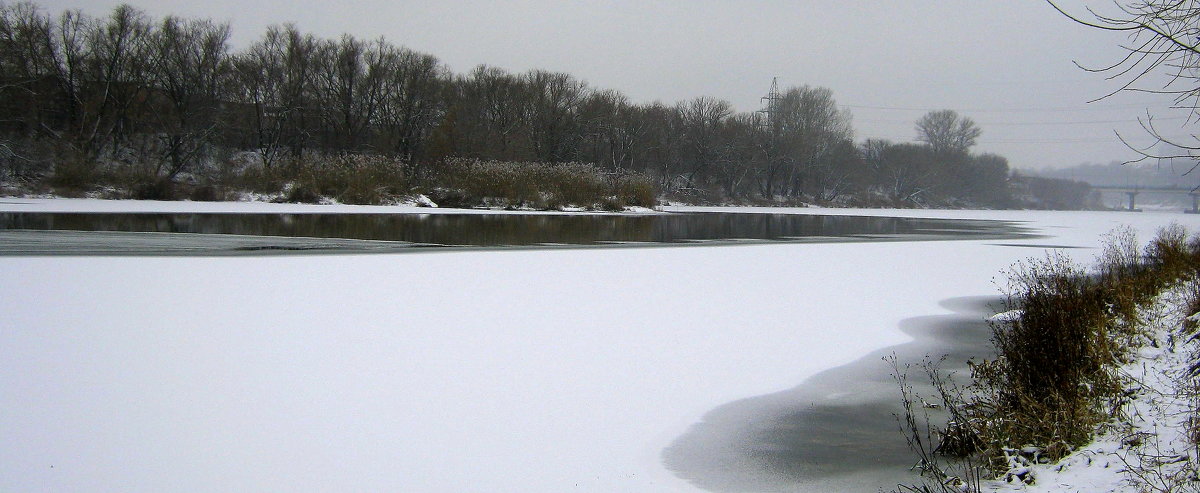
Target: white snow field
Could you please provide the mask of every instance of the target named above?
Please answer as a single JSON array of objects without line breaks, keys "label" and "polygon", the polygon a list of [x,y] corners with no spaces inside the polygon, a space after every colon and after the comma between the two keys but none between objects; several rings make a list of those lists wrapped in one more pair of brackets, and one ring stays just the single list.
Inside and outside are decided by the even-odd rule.
[{"label": "white snow field", "polygon": [[[845,364],[869,353],[910,339],[896,328],[903,319],[947,312],[937,304],[947,298],[997,294],[997,275],[1016,260],[1045,254],[1042,245],[1096,247],[1104,233],[1121,224],[1132,225],[1144,238],[1172,220],[1200,231],[1200,216],[1172,213],[771,209],[777,212],[1022,220],[1048,238],[1002,240],[430,252],[397,254],[228,257],[0,257],[0,491],[281,491],[620,492],[696,490],[662,466],[662,450],[710,410],[729,402],[795,387],[820,371]],[[309,206],[0,199],[0,212],[95,211],[309,210]],[[1093,249],[1064,249],[1063,253],[1091,262]],[[353,212],[359,208],[336,206],[311,210]],[[841,393],[862,392],[849,381]]]}]

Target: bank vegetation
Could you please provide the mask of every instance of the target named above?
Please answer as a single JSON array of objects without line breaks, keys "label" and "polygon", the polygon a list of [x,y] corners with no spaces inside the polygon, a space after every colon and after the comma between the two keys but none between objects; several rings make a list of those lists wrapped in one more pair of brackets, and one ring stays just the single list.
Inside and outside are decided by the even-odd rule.
[{"label": "bank vegetation", "polygon": [[[915,144],[869,139],[856,143],[851,117],[827,88],[802,86],[772,90],[767,111],[737,112],[729,102],[705,95],[673,104],[632,102],[618,91],[592,87],[567,73],[538,70],[516,73],[484,65],[458,75],[434,57],[381,39],[319,38],[292,25],[274,25],[248,47],[232,49],[229,24],[170,16],[158,20],[124,4],[102,18],[73,10],[50,14],[33,3],[0,3],[0,181],[5,193],[45,193],[167,199],[225,200],[253,192],[281,200],[329,199],[355,203],[382,203],[438,193],[451,202],[541,207],[562,203],[589,207],[652,206],[656,197],[687,203],[808,204],[916,207],[1086,207],[1090,196],[1085,184],[1016,175],[1002,156],[971,152],[980,130],[971,119],[948,110],[932,112],[914,123]],[[480,187],[494,177],[495,189]]]},{"label": "bank vegetation", "polygon": [[[1125,461],[1121,472],[1131,474],[1146,470],[1147,459],[1133,465],[1131,457],[1154,452],[1137,448],[1154,437],[1144,430],[1132,432],[1130,423],[1143,418],[1138,406],[1150,391],[1173,394],[1188,404],[1185,430],[1166,423],[1150,422],[1149,426],[1167,433],[1182,433],[1193,452],[1200,444],[1196,354],[1184,354],[1185,366],[1173,376],[1169,388],[1153,390],[1135,370],[1145,349],[1169,346],[1175,352],[1200,338],[1193,316],[1186,323],[1179,317],[1172,327],[1159,327],[1149,314],[1156,303],[1186,315],[1200,313],[1200,236],[1189,237],[1183,227],[1172,225],[1162,229],[1144,248],[1129,229],[1112,232],[1095,266],[1089,270],[1061,256],[1054,255],[1017,264],[1008,275],[1006,311],[992,318],[994,358],[971,362],[971,384],[959,386],[929,361],[923,366],[935,390],[934,396],[917,396],[901,368],[896,371],[904,396],[903,430],[917,457],[917,467],[928,480],[923,485],[902,487],[903,491],[976,491],[990,478],[1033,484],[1032,466],[1058,462],[1093,441],[1098,434],[1121,435],[1116,456]],[[1134,477],[1140,491],[1196,491],[1200,457],[1186,453],[1171,459],[1188,467],[1160,488]],[[945,425],[930,425],[930,413],[945,413]],[[1179,295],[1164,301],[1163,294],[1169,290]]]}]

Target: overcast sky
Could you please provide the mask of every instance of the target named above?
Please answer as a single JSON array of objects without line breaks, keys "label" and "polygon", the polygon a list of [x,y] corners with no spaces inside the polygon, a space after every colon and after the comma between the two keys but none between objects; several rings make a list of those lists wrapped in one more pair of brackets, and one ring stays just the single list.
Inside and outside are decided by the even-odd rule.
[{"label": "overcast sky", "polygon": [[[1073,65],[1100,66],[1118,61],[1124,36],[1075,25],[1041,0],[969,1],[609,1],[483,1],[137,0],[128,2],[157,18],[169,14],[231,22],[235,50],[258,40],[268,25],[293,22],[302,30],[327,38],[349,33],[361,38],[385,37],[392,42],[435,55],[456,73],[484,63],[516,72],[537,68],[570,73],[593,87],[619,90],[636,102],[676,102],[707,94],[730,101],[740,111],[756,111],[775,76],[782,87],[806,85],[830,87],[838,103],[853,113],[857,140],[875,137],[907,142],[914,139],[913,121],[931,109],[953,109],[974,119],[984,131],[976,151],[1005,155],[1014,167],[1035,168],[1128,159],[1136,156],[1114,137],[1115,130],[1139,145],[1151,142],[1135,121],[1149,109],[1161,118],[1163,134],[1187,135],[1183,120],[1163,109],[1171,102],[1163,96],[1124,93],[1097,103],[1086,104],[1119,86]],[[55,14],[71,7],[102,16],[120,2],[107,0],[57,0],[37,2]],[[1060,5],[1079,11],[1080,0],[1061,0]]]}]

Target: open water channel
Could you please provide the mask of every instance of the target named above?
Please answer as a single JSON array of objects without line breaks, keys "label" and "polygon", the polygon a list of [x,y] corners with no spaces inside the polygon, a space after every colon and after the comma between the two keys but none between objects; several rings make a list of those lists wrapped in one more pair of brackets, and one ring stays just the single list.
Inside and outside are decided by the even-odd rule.
[{"label": "open water channel", "polygon": [[881,217],[772,214],[696,213],[628,215],[574,214],[248,214],[78,213],[0,213],[0,255],[216,255],[312,253],[381,253],[433,248],[547,248],[571,246],[634,246],[771,242],[901,241],[972,239],[1010,239],[1030,236],[1012,224],[998,221],[948,220]]}]

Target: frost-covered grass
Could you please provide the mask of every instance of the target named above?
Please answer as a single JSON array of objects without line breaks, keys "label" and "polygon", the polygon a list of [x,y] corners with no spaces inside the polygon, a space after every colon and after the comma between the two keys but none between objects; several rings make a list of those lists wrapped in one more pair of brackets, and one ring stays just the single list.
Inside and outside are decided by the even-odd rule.
[{"label": "frost-covered grass", "polygon": [[652,207],[656,205],[656,188],[652,179],[639,173],[607,171],[588,163],[551,163],[488,161],[473,159],[450,159],[440,165],[437,172],[439,186],[450,187],[453,193],[435,190],[443,203],[454,206],[496,202],[506,206],[560,209],[564,207],[579,207],[604,210],[621,210],[627,206]]},{"label": "frost-covered grass", "polygon": [[[998,242],[977,241],[754,245],[686,248],[447,252],[427,254],[232,258],[0,257],[0,491],[689,491],[697,489],[662,466],[662,450],[708,412],[731,401],[790,389],[817,373],[910,339],[897,329],[902,320],[947,312],[937,303],[953,297],[995,295],[994,275],[1018,259],[1040,254],[1049,245],[1082,247],[1061,252],[1082,261],[1094,256],[1103,233],[1126,223],[1145,236],[1172,220],[1200,230],[1200,217],[1154,213],[791,209],[771,212],[895,215],[1020,221],[1048,237]],[[0,199],[0,211],[353,212],[444,213],[437,209],[332,205]],[[848,381],[837,392],[855,396],[868,391]],[[781,490],[804,490],[786,478],[772,478]],[[836,487],[817,485],[811,491],[837,491]]]}]

